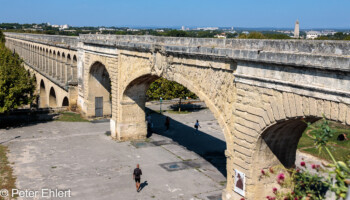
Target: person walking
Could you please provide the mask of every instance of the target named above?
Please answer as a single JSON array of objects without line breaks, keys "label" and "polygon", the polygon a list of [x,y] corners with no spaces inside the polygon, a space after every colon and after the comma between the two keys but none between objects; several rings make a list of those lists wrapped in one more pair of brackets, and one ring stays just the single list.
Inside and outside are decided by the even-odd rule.
[{"label": "person walking", "polygon": [[140,168],[139,169],[139,164],[137,164],[137,166],[134,170],[133,175],[133,179],[135,180],[137,192],[139,192],[141,179],[142,172]]},{"label": "person walking", "polygon": [[146,118],[147,124],[147,129],[148,131],[152,131],[152,125],[153,127],[152,122],[152,120],[151,115],[148,114]]},{"label": "person walking", "polygon": [[200,127],[201,129],[201,127],[198,120],[196,120],[196,122],[194,126],[196,130],[196,131],[194,132],[199,134],[198,128]]},{"label": "person walking", "polygon": [[170,127],[170,118],[167,116],[165,121],[166,131],[168,131]]}]

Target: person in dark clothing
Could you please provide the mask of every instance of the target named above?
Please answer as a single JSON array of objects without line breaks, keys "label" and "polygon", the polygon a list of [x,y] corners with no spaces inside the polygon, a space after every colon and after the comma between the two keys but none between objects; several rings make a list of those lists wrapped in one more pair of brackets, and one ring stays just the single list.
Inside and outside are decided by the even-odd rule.
[{"label": "person in dark clothing", "polygon": [[167,115],[165,122],[166,130],[169,130],[170,126],[170,119]]},{"label": "person in dark clothing", "polygon": [[196,120],[196,122],[194,126],[195,128],[195,134],[198,134],[196,133],[200,134],[199,133],[198,128],[200,127],[201,129],[201,127],[198,120]]},{"label": "person in dark clothing", "polygon": [[136,183],[136,187],[138,193],[139,191],[140,185],[142,172],[140,168],[139,169],[139,164],[137,164],[137,166],[134,170],[133,174],[133,178],[135,181]]}]

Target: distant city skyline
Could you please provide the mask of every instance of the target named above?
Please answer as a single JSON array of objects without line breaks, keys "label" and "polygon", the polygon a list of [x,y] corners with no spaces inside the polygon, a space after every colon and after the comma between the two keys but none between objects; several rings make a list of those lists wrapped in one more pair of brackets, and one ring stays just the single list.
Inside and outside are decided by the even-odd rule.
[{"label": "distant city skyline", "polygon": [[0,10],[0,23],[39,23],[48,22],[52,24],[68,24],[72,26],[106,26],[129,27],[183,27],[233,27],[262,28],[294,28],[295,21],[298,19],[300,23],[300,29],[325,28],[323,29],[331,28],[350,29],[350,15],[348,11],[350,4],[350,0],[338,0],[333,2],[324,0],[312,0],[304,1],[300,0],[288,1],[269,0],[261,1],[240,1],[240,2],[225,0],[218,2],[207,0],[180,0],[174,1],[152,0],[145,1],[143,0],[116,1],[110,0],[73,0],[48,1],[40,0],[34,0],[28,1],[23,0],[11,1],[0,0],[1,5]]}]

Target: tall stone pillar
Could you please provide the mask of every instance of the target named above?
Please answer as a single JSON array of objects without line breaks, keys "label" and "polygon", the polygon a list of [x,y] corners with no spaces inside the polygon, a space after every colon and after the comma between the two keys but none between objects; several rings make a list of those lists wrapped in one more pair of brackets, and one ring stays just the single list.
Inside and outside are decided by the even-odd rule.
[{"label": "tall stone pillar", "polygon": [[48,73],[51,77],[52,75],[52,70],[53,72],[52,67],[53,69],[52,60],[52,55],[53,54],[49,53],[48,58]]},{"label": "tall stone pillar", "polygon": [[76,82],[69,82],[68,89],[68,93],[69,105],[72,110],[76,109],[77,107],[78,91],[78,83]]},{"label": "tall stone pillar", "polygon": [[40,49],[39,50],[39,54],[38,52],[39,60],[38,67],[41,71],[42,69],[42,53]]},{"label": "tall stone pillar", "polygon": [[67,63],[63,63],[62,76],[62,80],[64,84],[67,84],[67,78],[68,64]]},{"label": "tall stone pillar", "polygon": [[58,76],[57,73],[57,56],[55,55],[53,59],[53,76],[56,80]]},{"label": "tall stone pillar", "polygon": [[35,47],[34,56],[34,65],[37,69],[38,67],[38,53],[36,48]]},{"label": "tall stone pillar", "polygon": [[67,66],[67,82],[73,81],[72,80],[72,65],[68,63],[66,66]]},{"label": "tall stone pillar", "polygon": [[72,67],[72,80],[73,82],[77,82],[78,81],[77,74],[77,66],[73,64]]},{"label": "tall stone pillar", "polygon": [[44,51],[41,51],[41,71],[44,72],[45,70],[45,56]]},{"label": "tall stone pillar", "polygon": [[31,62],[30,60],[31,65],[34,65],[34,51],[32,46],[31,49],[31,60],[30,58]]},{"label": "tall stone pillar", "polygon": [[32,49],[33,48],[29,47],[29,60],[28,60],[31,65],[32,65]]},{"label": "tall stone pillar", "polygon": [[48,73],[49,69],[49,57],[48,59],[49,56],[47,51],[45,54],[45,73],[49,74]]},{"label": "tall stone pillar", "polygon": [[57,55],[56,63],[57,61],[57,75],[56,79],[59,81],[61,81],[62,77],[61,79],[61,69],[62,63],[59,57]]}]

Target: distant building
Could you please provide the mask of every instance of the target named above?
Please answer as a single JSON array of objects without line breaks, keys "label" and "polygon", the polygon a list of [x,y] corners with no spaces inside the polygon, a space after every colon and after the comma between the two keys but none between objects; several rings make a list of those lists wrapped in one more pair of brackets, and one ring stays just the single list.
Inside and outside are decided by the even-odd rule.
[{"label": "distant building", "polygon": [[68,29],[70,26],[66,24],[64,25],[51,25],[51,27],[55,28],[59,28],[61,30]]},{"label": "distant building", "polygon": [[197,28],[196,30],[217,30],[220,28],[216,27],[205,27],[201,28]]},{"label": "distant building", "polygon": [[184,31],[185,30],[185,26],[182,26],[181,30]]},{"label": "distant building", "polygon": [[127,31],[130,31],[135,32],[140,30],[138,29],[127,29]]},{"label": "distant building", "polygon": [[69,27],[69,25],[65,24],[66,25],[61,25],[61,27],[59,28],[64,29],[68,29]]},{"label": "distant building", "polygon": [[294,36],[294,38],[299,38],[299,23],[298,19],[295,23]]},{"label": "distant building", "polygon": [[316,31],[310,31],[306,33],[306,39],[314,39],[320,36],[322,34],[320,32]]},{"label": "distant building", "polygon": [[226,39],[226,34],[224,33],[220,33],[222,34],[218,34],[213,37],[221,39]]}]

